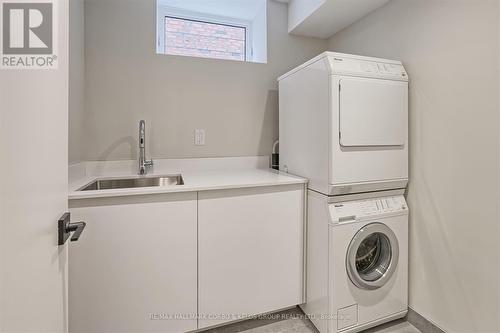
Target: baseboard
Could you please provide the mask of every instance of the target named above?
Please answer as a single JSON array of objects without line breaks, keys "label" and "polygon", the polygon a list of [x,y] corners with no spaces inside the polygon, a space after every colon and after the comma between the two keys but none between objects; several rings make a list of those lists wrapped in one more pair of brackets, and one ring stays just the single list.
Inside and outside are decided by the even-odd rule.
[{"label": "baseboard", "polygon": [[423,333],[446,333],[446,332],[424,317],[409,307],[408,312],[406,318],[408,322],[414,326]]}]

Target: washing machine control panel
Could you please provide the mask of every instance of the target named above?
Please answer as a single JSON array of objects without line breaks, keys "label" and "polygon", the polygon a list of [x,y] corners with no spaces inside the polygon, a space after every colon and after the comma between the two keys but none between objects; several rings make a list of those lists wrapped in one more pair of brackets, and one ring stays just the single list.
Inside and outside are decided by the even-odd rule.
[{"label": "washing machine control panel", "polygon": [[359,220],[381,216],[386,216],[407,213],[408,209],[406,202],[403,196],[392,196],[390,197],[384,197],[380,198],[346,202],[338,203],[333,203],[329,205],[330,214],[333,223],[340,223]]}]

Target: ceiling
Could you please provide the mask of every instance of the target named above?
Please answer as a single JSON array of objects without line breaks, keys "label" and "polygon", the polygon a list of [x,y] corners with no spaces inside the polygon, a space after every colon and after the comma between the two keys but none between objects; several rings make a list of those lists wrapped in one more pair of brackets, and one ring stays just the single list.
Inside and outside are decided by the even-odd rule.
[{"label": "ceiling", "polygon": [[289,32],[296,35],[300,35],[325,39],[330,37],[378,8],[383,6],[390,0],[293,0],[289,5]]}]

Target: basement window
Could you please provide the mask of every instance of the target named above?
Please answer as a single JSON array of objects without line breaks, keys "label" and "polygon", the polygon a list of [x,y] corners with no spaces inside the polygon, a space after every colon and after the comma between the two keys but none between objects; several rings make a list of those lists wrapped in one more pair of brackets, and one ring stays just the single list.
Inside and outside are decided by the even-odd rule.
[{"label": "basement window", "polygon": [[[267,11],[266,0],[242,0],[237,2],[225,0],[214,0],[208,5],[206,1],[192,0],[157,0],[157,53],[161,54],[253,62],[267,62]],[[241,6],[246,2],[247,6]],[[214,6],[214,2],[220,4]]]},{"label": "basement window", "polygon": [[247,34],[248,26],[233,26],[226,24],[200,21],[175,17],[171,17],[165,16],[165,39],[164,54],[210,58],[246,61],[247,57],[246,50],[248,49],[247,44]]}]

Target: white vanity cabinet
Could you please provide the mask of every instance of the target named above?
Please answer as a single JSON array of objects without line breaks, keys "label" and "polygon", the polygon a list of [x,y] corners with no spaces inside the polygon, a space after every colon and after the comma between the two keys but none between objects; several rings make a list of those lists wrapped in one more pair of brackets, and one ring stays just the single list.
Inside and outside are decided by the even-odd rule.
[{"label": "white vanity cabinet", "polygon": [[304,221],[305,183],[283,184],[283,185],[210,190],[176,193],[100,198],[83,198],[70,200],[72,221],[85,221],[87,226],[79,241],[71,246],[69,257],[69,332],[74,333],[149,333],[187,332],[301,304],[304,300]]},{"label": "white vanity cabinet", "polygon": [[198,206],[198,261],[199,329],[255,315],[293,306],[303,302],[303,288],[304,184],[200,192]]},{"label": "white vanity cabinet", "polygon": [[[73,244],[70,249],[69,280],[69,332],[74,333],[122,333],[169,332],[176,333],[197,330],[197,192],[143,196],[74,200],[70,201],[71,212],[73,221],[83,220],[88,224],[79,242]],[[176,318],[170,316],[182,316]]]}]

